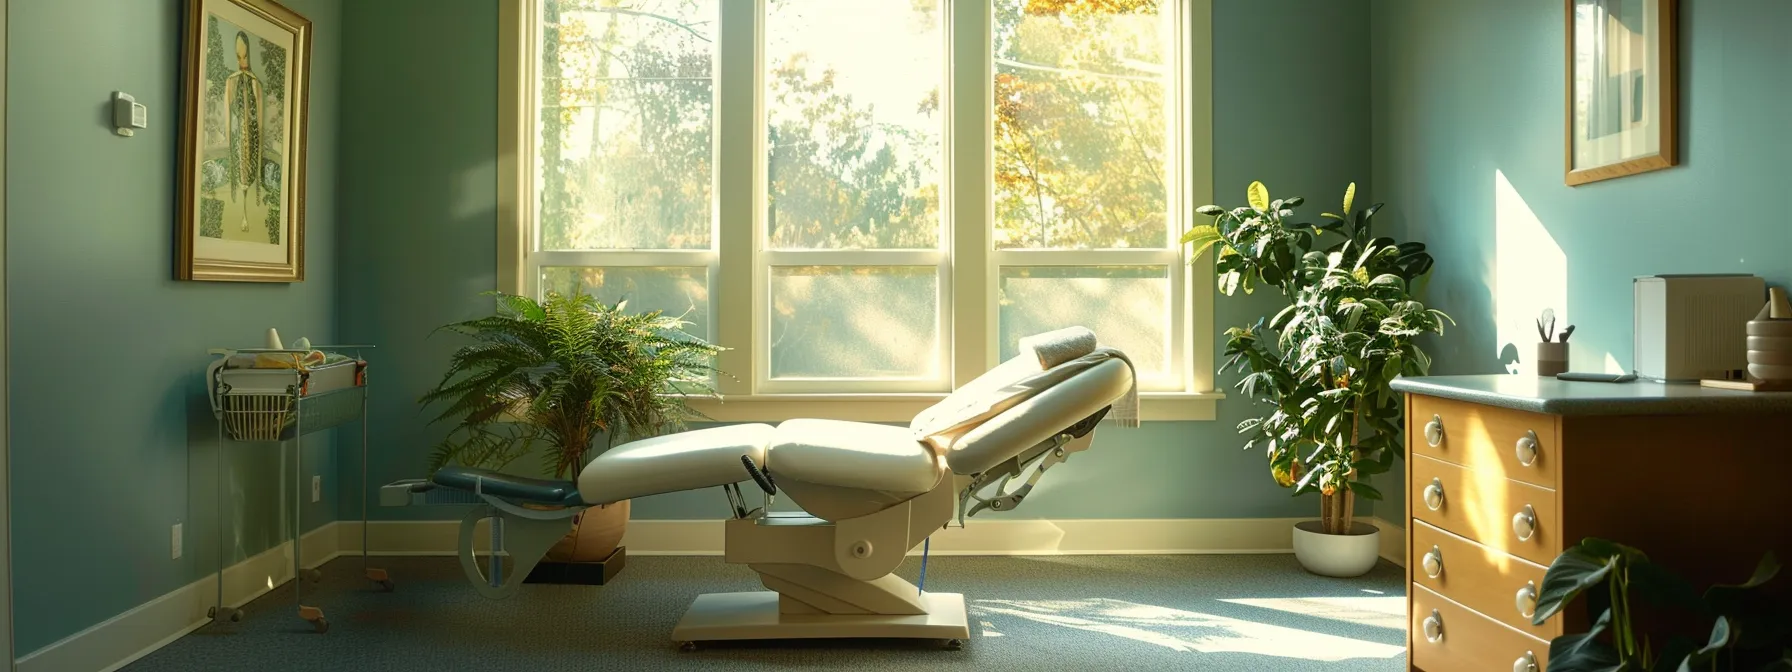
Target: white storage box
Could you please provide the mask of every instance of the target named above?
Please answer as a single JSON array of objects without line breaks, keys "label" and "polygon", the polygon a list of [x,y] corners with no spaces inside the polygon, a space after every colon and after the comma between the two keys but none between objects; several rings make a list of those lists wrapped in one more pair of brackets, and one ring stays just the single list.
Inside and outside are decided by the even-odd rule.
[{"label": "white storage box", "polygon": [[1767,300],[1764,279],[1748,274],[1721,275],[1664,275],[1639,277],[1634,279],[1634,373],[1641,379],[1656,382],[1696,382],[1703,378],[1722,378],[1729,372],[1747,368],[1745,327]]}]

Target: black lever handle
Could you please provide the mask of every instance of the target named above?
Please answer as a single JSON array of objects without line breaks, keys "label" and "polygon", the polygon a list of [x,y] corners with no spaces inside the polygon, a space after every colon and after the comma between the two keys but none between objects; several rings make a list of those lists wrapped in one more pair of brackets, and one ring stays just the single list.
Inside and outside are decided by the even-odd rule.
[{"label": "black lever handle", "polygon": [[770,475],[759,468],[753,461],[749,455],[742,455],[741,460],[746,470],[759,487],[768,495],[776,495],[776,486]]}]

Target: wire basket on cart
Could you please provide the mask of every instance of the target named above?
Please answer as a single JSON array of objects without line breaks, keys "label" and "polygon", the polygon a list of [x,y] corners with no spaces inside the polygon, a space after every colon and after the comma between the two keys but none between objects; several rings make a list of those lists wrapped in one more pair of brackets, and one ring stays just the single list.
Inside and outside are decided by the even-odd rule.
[{"label": "wire basket on cart", "polygon": [[365,394],[365,361],[351,359],[307,368],[217,368],[213,370],[212,395],[214,410],[231,440],[246,442],[287,441],[305,433],[327,429],[361,419]]}]

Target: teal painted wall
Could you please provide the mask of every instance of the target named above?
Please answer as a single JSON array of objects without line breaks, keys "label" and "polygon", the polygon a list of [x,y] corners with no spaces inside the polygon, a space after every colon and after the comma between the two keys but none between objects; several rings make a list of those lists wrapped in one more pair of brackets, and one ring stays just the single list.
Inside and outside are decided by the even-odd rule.
[{"label": "teal painted wall", "polygon": [[[440,427],[429,427],[414,400],[439,379],[449,355],[460,344],[449,334],[430,336],[439,325],[491,312],[491,299],[478,294],[496,289],[497,7],[496,0],[386,0],[344,4],[344,60],[357,65],[343,72],[342,177],[341,285],[338,299],[343,338],[379,346],[368,358],[372,454],[368,479],[373,485],[422,476]],[[369,508],[369,516],[382,519],[447,517],[449,510]],[[344,498],[345,511],[359,512],[360,501]]]},{"label": "teal painted wall", "polygon": [[[344,73],[342,150],[341,327],[344,339],[380,345],[373,358],[374,483],[419,476],[443,428],[427,426],[413,401],[437,379],[457,342],[448,336],[425,339],[437,325],[489,312],[489,303],[475,294],[495,287],[496,3],[492,0],[386,0],[346,4],[344,58],[355,66]],[[1218,0],[1214,1],[1215,179],[1222,202],[1240,204],[1248,182],[1262,179],[1280,194],[1325,199],[1369,178],[1367,13],[1367,0]],[[1233,429],[1248,409],[1238,400],[1227,400],[1213,422],[1148,423],[1139,430],[1104,429],[1095,449],[1053,472],[1015,516],[1063,518],[1229,518],[1315,515],[1316,500],[1290,498],[1270,480],[1262,456],[1242,451]],[[633,503],[636,519],[700,519],[726,516],[725,499],[705,490],[647,498]],[[1220,298],[1216,325],[1243,324],[1277,307],[1272,297]],[[445,517],[459,512],[375,508],[378,519]]]},{"label": "teal painted wall", "polygon": [[[1518,300],[1501,287],[1499,272],[1515,265],[1499,258],[1499,235],[1516,235],[1527,228],[1527,209],[1558,247],[1565,262],[1567,320],[1578,325],[1570,345],[1575,370],[1604,370],[1607,354],[1625,371],[1632,362],[1632,277],[1660,273],[1749,272],[1782,286],[1792,282],[1792,234],[1779,199],[1792,182],[1792,165],[1784,160],[1792,139],[1785,112],[1792,102],[1792,44],[1783,33],[1792,23],[1792,3],[1776,0],[1682,1],[1680,167],[1570,188],[1563,185],[1564,25],[1561,0],[1510,0],[1499,2],[1439,2],[1435,0],[1374,0],[1371,13],[1375,190],[1391,204],[1380,219],[1393,235],[1426,241],[1438,259],[1426,301],[1454,316],[1460,325],[1430,344],[1438,373],[1496,373],[1504,371],[1495,315],[1499,302]],[[1521,202],[1496,200],[1496,171],[1504,176]],[[1382,492],[1399,493],[1397,475],[1383,480]],[[1403,511],[1404,503],[1394,500],[1385,511]]]},{"label": "teal painted wall", "polygon": [[[311,95],[308,192],[308,281],[288,286],[172,281],[182,0],[36,0],[11,3],[8,40],[7,262],[10,328],[12,511],[15,647],[22,656],[187,584],[217,567],[214,426],[200,381],[208,347],[258,344],[269,327],[322,342],[335,337],[337,88],[339,0],[289,0],[316,25]],[[231,454],[225,479],[244,508],[229,515],[226,543],[237,558],[280,543],[277,466],[269,449],[243,446]],[[129,139],[112,133],[108,104],[114,90],[130,92],[149,108],[150,127]],[[327,435],[308,440],[307,461],[331,474]],[[307,527],[334,519],[334,496],[307,510]],[[182,559],[170,560],[170,526],[184,522],[186,541]]]}]

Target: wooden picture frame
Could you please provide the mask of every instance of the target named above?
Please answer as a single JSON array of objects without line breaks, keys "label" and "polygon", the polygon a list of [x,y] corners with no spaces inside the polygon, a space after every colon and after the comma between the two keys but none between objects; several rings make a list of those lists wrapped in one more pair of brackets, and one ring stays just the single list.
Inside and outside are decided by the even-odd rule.
[{"label": "wooden picture frame", "polygon": [[1573,186],[1677,166],[1677,115],[1678,99],[1677,0],[1565,0],[1565,183]]},{"label": "wooden picture frame", "polygon": [[184,280],[268,282],[298,282],[304,279],[304,234],[307,120],[312,26],[309,20],[272,0],[185,0],[176,239],[176,278]]}]

